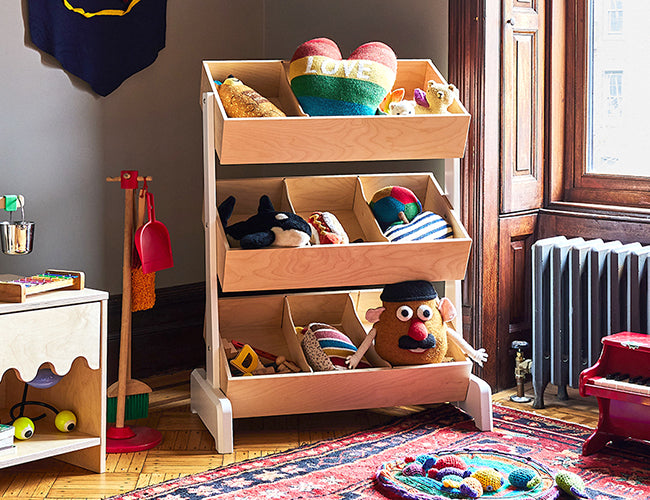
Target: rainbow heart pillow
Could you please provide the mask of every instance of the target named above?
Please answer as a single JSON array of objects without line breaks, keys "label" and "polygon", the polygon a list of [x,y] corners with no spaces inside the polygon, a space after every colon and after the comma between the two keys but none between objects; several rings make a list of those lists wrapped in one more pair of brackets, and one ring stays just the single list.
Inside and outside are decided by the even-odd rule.
[{"label": "rainbow heart pillow", "polygon": [[397,60],[393,50],[387,45],[381,42],[369,42],[357,48],[347,60],[342,59],[341,53],[335,42],[326,38],[318,38],[307,41],[298,47],[290,61],[289,78],[291,87],[304,111],[312,116],[374,115],[385,96],[391,91],[396,78]]}]

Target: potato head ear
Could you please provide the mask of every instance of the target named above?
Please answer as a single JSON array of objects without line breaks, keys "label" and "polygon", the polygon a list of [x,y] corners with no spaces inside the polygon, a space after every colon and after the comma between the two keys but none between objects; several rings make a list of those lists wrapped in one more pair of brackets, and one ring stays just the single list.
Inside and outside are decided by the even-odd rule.
[{"label": "potato head ear", "polygon": [[365,315],[366,320],[373,324],[380,320],[379,319],[379,318],[381,314],[385,309],[384,307],[378,307],[380,308],[368,309]]},{"label": "potato head ear", "polygon": [[438,305],[438,309],[440,312],[442,317],[445,322],[452,321],[456,317],[457,313],[454,304],[446,297],[441,299]]}]

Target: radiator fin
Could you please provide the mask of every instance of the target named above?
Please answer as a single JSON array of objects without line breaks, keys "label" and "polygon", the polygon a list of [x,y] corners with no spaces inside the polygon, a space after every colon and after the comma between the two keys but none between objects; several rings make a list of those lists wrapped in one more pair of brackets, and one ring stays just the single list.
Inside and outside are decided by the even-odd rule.
[{"label": "radiator fin", "polygon": [[601,337],[622,331],[648,333],[650,329],[650,316],[647,311],[650,304],[650,246],[643,246],[639,243],[623,244],[617,241],[605,242],[599,239],[588,240],[558,236],[537,241],[532,248],[532,357],[533,361],[532,376],[535,393],[534,408],[544,408],[543,394],[548,382],[558,386],[558,398],[568,398],[566,391],[567,386],[578,388],[580,372],[594,364],[602,352]]}]

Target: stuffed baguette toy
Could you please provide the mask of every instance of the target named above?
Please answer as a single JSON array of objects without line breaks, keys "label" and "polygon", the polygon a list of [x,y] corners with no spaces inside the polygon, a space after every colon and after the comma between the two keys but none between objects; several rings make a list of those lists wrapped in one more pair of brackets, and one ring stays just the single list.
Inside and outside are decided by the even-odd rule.
[{"label": "stuffed baguette toy", "polygon": [[245,117],[285,117],[286,115],[272,103],[253,89],[246,85],[236,78],[230,76],[222,83],[217,87],[218,93],[228,117],[234,118]]}]

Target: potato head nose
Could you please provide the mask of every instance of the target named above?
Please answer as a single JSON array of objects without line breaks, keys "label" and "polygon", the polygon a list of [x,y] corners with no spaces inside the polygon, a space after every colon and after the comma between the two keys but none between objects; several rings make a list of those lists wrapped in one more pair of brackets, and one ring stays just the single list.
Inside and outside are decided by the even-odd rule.
[{"label": "potato head nose", "polygon": [[424,340],[428,336],[428,332],[426,327],[422,321],[414,318],[411,322],[410,327],[409,325],[408,335],[416,341],[420,342]]}]

